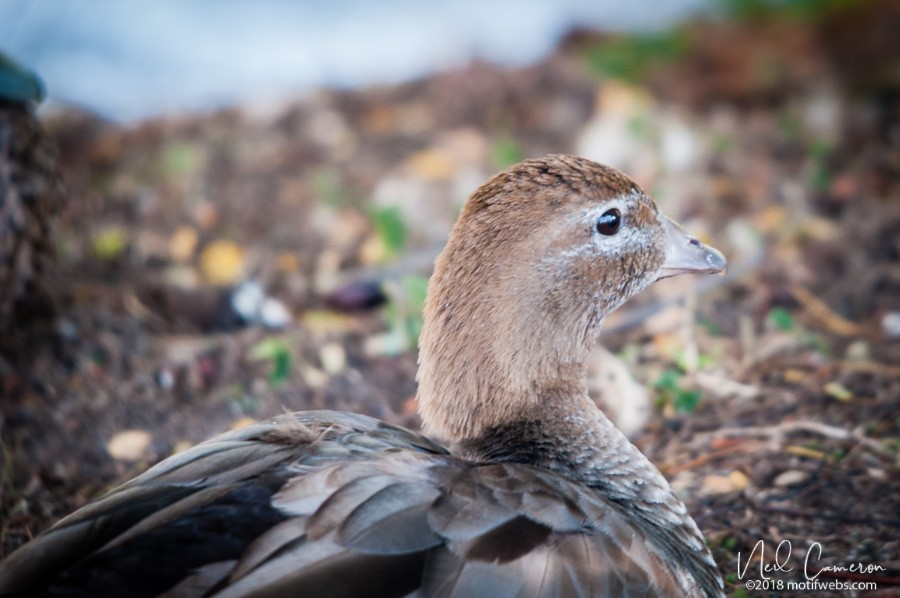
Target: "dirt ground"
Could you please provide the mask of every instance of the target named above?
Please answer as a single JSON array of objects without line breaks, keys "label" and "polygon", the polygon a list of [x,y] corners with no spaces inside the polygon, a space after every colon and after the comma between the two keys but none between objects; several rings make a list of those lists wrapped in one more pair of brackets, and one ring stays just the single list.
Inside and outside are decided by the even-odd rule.
[{"label": "dirt ground", "polygon": [[[45,125],[57,140],[69,193],[56,241],[60,260],[52,282],[58,317],[16,330],[15,348],[0,358],[0,558],[63,516],[157,461],[219,431],[282,412],[315,408],[349,409],[415,427],[415,334],[420,321],[422,283],[464,197],[493,172],[521,158],[563,151],[604,159],[634,176],[670,214],[727,254],[732,267],[726,277],[659,284],[611,317],[603,343],[636,381],[591,376],[591,388],[620,421],[634,422],[632,438],[673,483],[706,535],[733,595],[856,595],[852,590],[814,591],[770,585],[748,590],[747,581],[765,582],[759,565],[784,561],[785,571],[768,570],[769,583],[804,581],[804,562],[821,583],[877,582],[879,596],[900,594],[900,45],[900,10],[892,2],[864,2],[848,12],[791,18],[763,14],[686,26],[670,34],[634,37],[574,33],[543,63],[513,72],[481,63],[398,86],[351,91],[321,91],[296,101],[241,107],[205,115],[177,115],[122,128],[69,107],[48,115]],[[231,303],[244,282],[258,282],[271,310],[241,317]]]}]

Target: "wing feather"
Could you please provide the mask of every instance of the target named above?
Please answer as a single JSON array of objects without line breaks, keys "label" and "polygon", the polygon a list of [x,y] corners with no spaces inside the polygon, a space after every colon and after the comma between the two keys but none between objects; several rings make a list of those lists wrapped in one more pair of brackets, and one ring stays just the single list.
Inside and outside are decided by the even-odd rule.
[{"label": "wing feather", "polygon": [[[114,571],[119,558],[136,572],[147,557],[172,568],[165,577],[170,595],[261,596],[316,596],[403,595],[417,591],[424,596],[685,596],[682,572],[672,567],[669,544],[654,544],[650,533],[627,515],[622,507],[586,487],[546,470],[509,463],[477,464],[454,459],[422,436],[365,417],[319,411],[231,432],[166,460],[104,498],[69,517],[0,564],[0,593],[38,588],[53,580],[78,584],[90,574],[122,585],[132,578]],[[193,551],[191,558],[180,559],[178,549]]]}]

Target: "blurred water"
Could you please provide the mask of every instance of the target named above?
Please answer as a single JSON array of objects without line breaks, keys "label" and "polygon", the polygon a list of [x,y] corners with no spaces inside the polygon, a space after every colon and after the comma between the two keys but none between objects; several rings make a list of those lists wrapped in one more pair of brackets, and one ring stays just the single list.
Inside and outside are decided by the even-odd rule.
[{"label": "blurred water", "polygon": [[118,121],[131,121],[167,112],[208,109],[240,102],[283,97],[323,86],[343,87],[403,81],[443,68],[463,64],[475,57],[510,66],[532,63],[550,52],[563,34],[574,26],[615,30],[642,30],[666,25],[708,5],[705,0],[465,0],[441,3],[414,0],[250,0],[183,0],[178,2],[103,0],[0,0],[0,49],[36,70],[46,81],[50,98],[78,104]]}]

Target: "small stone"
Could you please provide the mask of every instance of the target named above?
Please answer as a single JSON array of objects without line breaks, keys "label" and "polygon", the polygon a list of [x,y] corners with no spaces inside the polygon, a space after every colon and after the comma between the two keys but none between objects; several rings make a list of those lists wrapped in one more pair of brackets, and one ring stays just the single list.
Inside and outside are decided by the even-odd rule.
[{"label": "small stone", "polygon": [[330,375],[335,375],[342,371],[346,366],[346,354],[342,345],[336,342],[332,342],[326,344],[321,347],[319,353],[320,361],[325,372]]},{"label": "small stone", "polygon": [[279,330],[285,328],[292,320],[291,315],[287,307],[280,301],[271,297],[267,297],[263,302],[259,312],[259,322],[264,326],[271,329]]},{"label": "small stone", "polygon": [[705,494],[725,494],[746,489],[750,484],[750,479],[742,472],[735,470],[726,475],[709,475],[704,478],[702,489]]},{"label": "small stone", "polygon": [[265,295],[261,286],[257,283],[253,281],[246,281],[235,288],[231,295],[230,300],[231,306],[234,311],[244,322],[251,323],[256,323],[261,306],[265,299]]},{"label": "small stone", "polygon": [[889,312],[882,317],[881,324],[882,330],[886,336],[893,339],[900,338],[900,312]]},{"label": "small stone", "polygon": [[146,456],[152,440],[151,434],[144,430],[136,430],[127,430],[117,433],[107,444],[107,450],[114,459],[121,461],[137,461]]},{"label": "small stone", "polygon": [[728,476],[716,475],[709,475],[704,478],[703,485],[703,491],[708,494],[725,494],[733,491],[734,489],[731,481]]},{"label": "small stone", "polygon": [[809,474],[806,472],[798,470],[788,470],[781,473],[773,480],[773,484],[780,487],[791,486],[801,484],[809,479]]}]

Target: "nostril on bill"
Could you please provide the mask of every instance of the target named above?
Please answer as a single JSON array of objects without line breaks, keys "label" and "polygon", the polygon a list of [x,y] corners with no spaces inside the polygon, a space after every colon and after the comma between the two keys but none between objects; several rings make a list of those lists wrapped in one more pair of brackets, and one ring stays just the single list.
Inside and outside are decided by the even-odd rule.
[{"label": "nostril on bill", "polygon": [[701,244],[699,240],[695,238],[691,237],[689,242],[692,246],[699,247],[701,247]]}]

